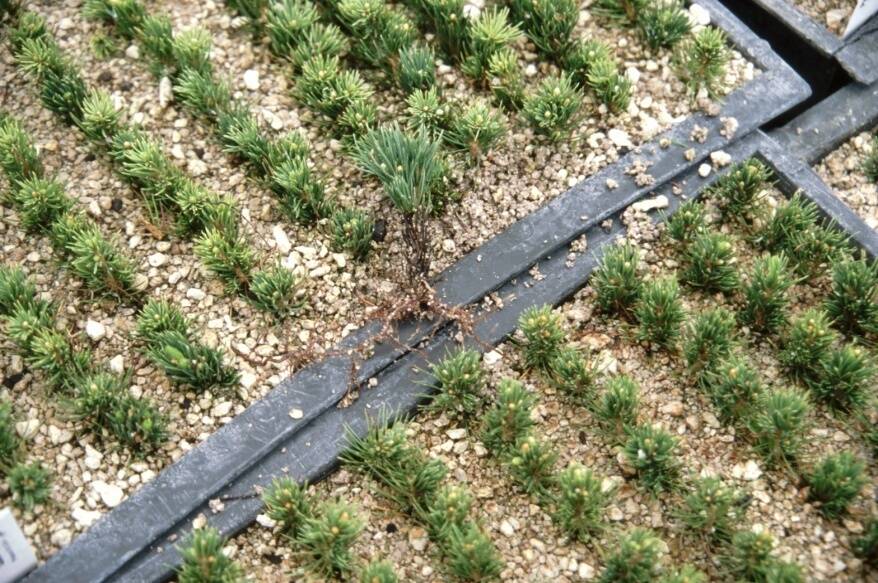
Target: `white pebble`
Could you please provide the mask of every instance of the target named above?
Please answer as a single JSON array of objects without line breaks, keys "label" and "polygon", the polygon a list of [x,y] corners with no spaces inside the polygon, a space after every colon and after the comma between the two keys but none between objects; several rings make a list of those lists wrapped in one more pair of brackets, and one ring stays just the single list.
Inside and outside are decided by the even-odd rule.
[{"label": "white pebble", "polygon": [[159,104],[162,109],[166,108],[173,98],[173,92],[171,80],[168,76],[163,76],[159,82],[158,97]]},{"label": "white pebble", "polygon": [[196,301],[200,301],[204,299],[206,295],[205,292],[198,288],[192,287],[187,289],[186,296],[188,298]]},{"label": "white pebble", "polygon": [[126,48],[125,54],[127,58],[134,59],[139,59],[140,55],[139,48],[137,45],[133,44]]},{"label": "white pebble", "polygon": [[124,374],[124,357],[120,354],[112,358],[109,362],[109,367],[112,372],[116,374]]},{"label": "white pebble", "polygon": [[85,528],[89,527],[101,517],[101,512],[87,510],[83,508],[77,508],[72,511],[71,516],[77,524]]},{"label": "white pebble", "polygon": [[260,79],[259,72],[254,69],[249,69],[244,72],[243,78],[244,82],[247,89],[254,91],[258,90],[260,85]]},{"label": "white pebble", "polygon": [[120,504],[124,496],[124,492],[118,486],[99,480],[92,483],[92,488],[96,494],[100,497],[103,503],[110,508],[114,508]]},{"label": "white pebble", "polygon": [[147,259],[149,265],[153,267],[159,267],[167,263],[168,258],[165,254],[161,253],[155,253],[150,255]]},{"label": "white pebble", "polygon": [[86,324],[85,330],[88,337],[94,341],[98,341],[106,336],[106,329],[104,325],[97,321],[92,320],[88,320]]},{"label": "white pebble", "polygon": [[704,163],[699,166],[698,173],[702,178],[705,178],[709,175],[711,171],[711,166],[708,164]]},{"label": "white pebble", "polygon": [[618,147],[625,147],[633,149],[634,146],[630,139],[628,135],[625,131],[614,128],[608,131],[608,136],[611,141]]},{"label": "white pebble", "polygon": [[292,249],[292,245],[288,237],[283,228],[279,225],[274,225],[272,228],[272,233],[275,240],[278,251],[284,254],[288,254]]},{"label": "white pebble", "polygon": [[668,198],[664,195],[660,195],[653,198],[638,201],[631,206],[636,210],[646,212],[656,209],[660,209],[667,208],[669,204]]},{"label": "white pebble", "polygon": [[689,15],[690,19],[694,25],[706,26],[710,24],[711,20],[711,15],[706,9],[697,3],[694,3],[689,6]]},{"label": "white pebble", "polygon": [[715,166],[719,168],[724,167],[731,163],[732,158],[729,154],[724,151],[721,150],[710,153],[710,157],[712,162]]}]

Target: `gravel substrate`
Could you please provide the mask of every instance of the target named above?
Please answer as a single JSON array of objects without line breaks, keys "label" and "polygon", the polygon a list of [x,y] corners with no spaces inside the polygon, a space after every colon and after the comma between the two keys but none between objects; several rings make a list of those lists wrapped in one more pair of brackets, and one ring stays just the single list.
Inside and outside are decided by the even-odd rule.
[{"label": "gravel substrate", "polygon": [[[623,373],[631,375],[641,387],[640,421],[663,426],[680,440],[679,452],[684,482],[701,475],[716,475],[753,497],[742,527],[769,531],[776,540],[775,555],[803,566],[806,581],[878,581],[878,574],[866,572],[850,551],[850,542],[862,531],[865,520],[877,510],[872,493],[878,482],[870,451],[856,430],[818,405],[811,414],[802,459],[806,468],[827,454],[847,449],[869,462],[870,483],[851,507],[850,515],[835,521],[825,519],[807,499],[807,489],[793,473],[768,469],[758,455],[732,427],[721,424],[712,405],[696,387],[680,355],[662,351],[651,353],[633,339],[633,327],[595,312],[592,287],[586,287],[555,311],[562,315],[571,342],[590,351],[603,370],[602,377]],[[637,488],[637,480],[628,480],[616,448],[609,447],[588,411],[551,389],[538,375],[526,373],[515,343],[506,342],[484,356],[484,365],[490,372],[490,388],[506,376],[522,380],[539,397],[534,416],[538,438],[559,451],[558,469],[574,459],[619,486],[614,503],[608,510],[609,531],[592,545],[569,542],[535,500],[519,493],[506,472],[478,441],[478,417],[471,428],[454,427],[443,414],[425,413],[409,426],[412,439],[449,466],[448,482],[461,483],[477,498],[472,510],[484,526],[505,562],[501,581],[578,581],[595,579],[602,571],[604,554],[610,552],[617,533],[638,525],[651,528],[667,543],[668,566],[691,562],[714,580],[723,580],[720,569],[705,544],[688,536],[673,514],[681,499],[679,492],[652,496]],[[370,522],[354,549],[363,561],[385,557],[395,564],[401,581],[446,581],[421,528],[395,513],[369,480],[342,470],[311,489],[321,496],[341,498],[357,505]],[[264,519],[230,542],[228,548],[255,580],[280,580],[297,565],[295,555]],[[672,272],[679,264],[655,226],[641,213],[630,209],[626,215],[630,237],[638,246],[651,275]],[[767,388],[789,386],[789,378],[780,371],[775,346],[742,330],[747,355]],[[823,276],[791,288],[793,314],[819,303],[827,290],[828,278]],[[688,291],[683,296],[688,315],[719,304],[734,308],[727,298]],[[735,249],[743,273],[755,255],[740,238]]]},{"label": "gravel substrate", "polygon": [[857,5],[857,0],[789,0],[792,4],[823,25],[832,32],[840,36],[843,34],[849,19]]},{"label": "gravel substrate", "polygon": [[873,229],[878,228],[878,185],[867,178],[863,170],[863,162],[874,147],[873,132],[863,132],[850,139],[818,163],[814,169],[820,176],[849,207],[853,210]]},{"label": "gravel substrate", "polygon": [[[161,450],[141,461],[86,434],[9,349],[0,356],[6,395],[13,400],[31,458],[47,465],[55,476],[51,502],[26,515],[16,514],[42,561],[161,470],[269,390],[296,367],[316,357],[370,317],[386,313],[405,290],[399,275],[403,249],[396,219],[377,184],[358,171],[312,113],[298,105],[290,96],[291,84],[285,72],[221,2],[146,2],[149,11],[168,14],[177,30],[198,25],[207,28],[214,38],[213,62],[237,93],[258,111],[269,134],[299,129],[309,136],[315,168],[325,179],[329,194],[367,208],[388,221],[387,236],[364,264],[330,251],[326,229],[295,225],[281,219],[271,194],[224,154],[204,123],[189,116],[171,100],[137,55],[137,46],[120,46],[117,56],[102,61],[88,47],[102,27],[81,18],[82,0],[28,2],[28,8],[44,14],[62,47],[81,68],[89,83],[108,90],[129,118],[161,140],[179,165],[211,189],[236,197],[254,245],[271,261],[279,260],[307,277],[308,305],[301,314],[278,326],[238,297],[224,293],[221,284],[206,273],[194,258],[191,242],[175,236],[171,224],[152,224],[141,200],[87,144],[77,130],[65,126],[41,105],[32,85],[16,69],[7,45],[0,46],[0,106],[21,121],[40,151],[49,173],[55,172],[99,225],[126,247],[147,279],[148,296],[166,298],[180,305],[205,343],[225,349],[227,360],[242,373],[241,386],[231,392],[194,394],[171,386],[164,375],[145,359],[133,338],[134,308],[90,300],[57,264],[47,240],[24,232],[12,210],[0,206],[0,262],[20,265],[36,281],[40,293],[62,305],[60,321],[94,351],[96,361],[132,369],[132,392],[152,398],[171,419],[170,439]],[[513,119],[506,140],[475,169],[460,165],[456,171],[462,200],[433,222],[435,273],[540,205],[693,112],[695,105],[671,70],[669,51],[651,56],[633,31],[602,28],[589,14],[585,1],[577,33],[608,40],[624,70],[636,82],[629,111],[611,116],[587,96],[586,113],[572,140],[554,146],[538,140],[522,122]],[[726,91],[744,83],[759,72],[735,51],[725,83]],[[443,90],[450,95],[473,95],[472,87],[455,69],[439,67]],[[519,51],[530,84],[548,72],[523,42]],[[398,115],[400,96],[381,88],[376,99],[384,121]],[[105,334],[90,340],[84,332],[88,320],[102,324]],[[0,501],[8,503],[8,493],[0,491]]]}]

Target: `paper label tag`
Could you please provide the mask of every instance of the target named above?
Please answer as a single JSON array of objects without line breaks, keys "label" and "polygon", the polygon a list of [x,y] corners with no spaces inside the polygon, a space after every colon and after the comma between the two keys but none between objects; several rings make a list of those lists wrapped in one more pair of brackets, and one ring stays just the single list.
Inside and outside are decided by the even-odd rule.
[{"label": "paper label tag", "polygon": [[11,583],[16,581],[35,567],[37,563],[36,557],[30,545],[11,512],[7,507],[0,511],[0,583]]},{"label": "paper label tag", "polygon": [[858,0],[857,5],[848,23],[842,38],[846,38],[851,34],[872,16],[878,13],[878,0]]}]

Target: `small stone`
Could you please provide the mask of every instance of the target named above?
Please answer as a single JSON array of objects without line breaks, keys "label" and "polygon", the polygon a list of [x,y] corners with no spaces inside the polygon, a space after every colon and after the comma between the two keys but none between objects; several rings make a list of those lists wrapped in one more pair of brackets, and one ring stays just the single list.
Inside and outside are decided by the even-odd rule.
[{"label": "small stone", "polygon": [[158,98],[159,104],[162,109],[166,108],[171,101],[173,96],[173,90],[171,81],[169,77],[163,76],[159,83]]},{"label": "small stone", "polygon": [[132,59],[139,59],[140,55],[139,48],[137,45],[133,44],[127,47],[125,51],[126,57]]},{"label": "small stone", "polygon": [[77,508],[72,511],[71,516],[77,524],[84,528],[88,528],[101,517],[102,513],[98,511],[93,511],[82,508]]},{"label": "small stone", "polygon": [[703,178],[706,178],[711,172],[711,167],[709,164],[703,163],[699,166],[698,170],[698,174]]},{"label": "small stone", "polygon": [[630,149],[634,149],[634,145],[625,131],[614,128],[608,131],[608,138],[618,147],[625,147]]},{"label": "small stone", "polygon": [[283,228],[279,225],[274,225],[272,228],[272,233],[275,240],[278,251],[284,254],[288,254],[292,249],[292,245],[288,237]]},{"label": "small stone", "polygon": [[314,279],[322,277],[330,273],[331,269],[329,265],[322,265],[314,269],[309,272],[309,276]]},{"label": "small stone", "polygon": [[105,326],[101,323],[97,321],[93,320],[88,320],[85,328],[86,334],[91,340],[96,341],[100,340],[106,336],[106,330]]},{"label": "small stone", "polygon": [[85,457],[84,462],[87,468],[92,470],[96,470],[100,467],[103,455],[92,447],[86,443],[85,448]]},{"label": "small stone", "polygon": [[120,354],[112,358],[109,362],[109,369],[114,373],[119,375],[123,374],[125,369],[124,357]]},{"label": "small stone", "polygon": [[188,161],[187,167],[188,171],[195,176],[200,176],[206,173],[208,169],[206,163],[199,159],[192,159]]},{"label": "small stone", "polygon": [[69,442],[73,436],[71,431],[64,429],[63,430],[53,425],[49,425],[48,430],[50,441],[55,445],[60,445]]},{"label": "small stone", "polygon": [[537,73],[537,69],[534,63],[529,63],[526,67],[525,72],[525,76],[530,77],[534,77]]},{"label": "small stone", "polygon": [[684,153],[684,158],[688,161],[693,161],[696,155],[696,152],[694,148],[688,148]]},{"label": "small stone", "polygon": [[270,529],[276,527],[277,522],[273,519],[264,514],[260,514],[256,516],[256,521],[259,525]]},{"label": "small stone", "polygon": [[332,257],[335,262],[340,269],[344,269],[346,266],[346,256],[342,253],[332,253]]},{"label": "small stone", "polygon": [[721,168],[726,166],[731,163],[732,157],[724,151],[720,150],[711,153],[710,156],[712,162],[717,168]]},{"label": "small stone", "polygon": [[246,88],[252,91],[258,90],[260,86],[260,76],[258,71],[254,69],[249,69],[244,72],[243,77],[244,84]]},{"label": "small stone", "polygon": [[653,198],[638,201],[631,206],[637,211],[646,212],[657,209],[667,208],[669,205],[669,199],[663,194]]},{"label": "small stone", "polygon": [[584,580],[590,580],[594,578],[595,574],[595,569],[590,565],[586,563],[579,563],[578,569],[577,573],[580,578]]},{"label": "small stone", "polygon": [[37,434],[41,425],[39,419],[35,418],[31,418],[24,421],[18,422],[15,426],[17,434],[24,440],[29,440]]},{"label": "small stone", "polygon": [[294,408],[290,410],[289,415],[292,419],[298,420],[303,418],[304,413],[301,409],[295,408]]},{"label": "small stone", "polygon": [[92,488],[96,494],[100,497],[103,503],[109,508],[113,508],[119,505],[124,497],[124,493],[119,487],[100,480],[99,480],[92,483]]},{"label": "small stone", "polygon": [[248,371],[241,374],[240,381],[241,386],[248,389],[254,385],[257,379],[256,375]]},{"label": "small stone", "polygon": [[670,415],[673,417],[681,417],[684,413],[685,409],[683,403],[679,401],[674,401],[664,405],[661,409],[661,411]]},{"label": "small stone", "polygon": [[188,298],[197,301],[203,300],[206,296],[205,292],[198,288],[192,287],[187,289],[186,296]]},{"label": "small stone", "polygon": [[490,367],[495,365],[502,359],[502,355],[498,352],[493,350],[485,353],[483,358],[485,365]]},{"label": "small stone", "polygon": [[223,417],[227,416],[230,412],[233,405],[232,401],[225,401],[214,406],[211,412],[211,415],[216,418],[217,417]]},{"label": "small stone", "polygon": [[614,505],[609,510],[608,515],[611,520],[618,522],[624,520],[624,515],[620,508]]},{"label": "small stone", "polygon": [[166,254],[160,253],[155,253],[148,256],[147,260],[149,265],[153,267],[160,267],[168,262],[168,258]]},{"label": "small stone", "polygon": [[53,532],[50,538],[51,543],[59,547],[63,547],[69,544],[72,539],[72,533],[70,529],[66,528],[62,528]]},{"label": "small stone", "polygon": [[451,239],[445,239],[442,243],[442,247],[445,252],[449,253],[453,253],[455,250],[455,242]]},{"label": "small stone", "polygon": [[408,535],[408,539],[410,544],[415,551],[421,552],[426,549],[428,538],[426,531],[419,527],[410,528]]},{"label": "small stone", "polygon": [[696,3],[690,5],[688,10],[690,19],[693,25],[708,26],[711,21],[710,13],[703,7]]},{"label": "small stone", "polygon": [[449,438],[456,441],[463,439],[466,435],[467,431],[463,428],[457,428],[455,429],[447,430],[446,434]]},{"label": "small stone", "polygon": [[828,28],[833,29],[838,27],[846,17],[846,9],[842,8],[835,8],[827,11],[825,16],[826,20],[826,24]]},{"label": "small stone", "polygon": [[752,460],[748,460],[745,464],[743,472],[742,477],[745,481],[754,481],[760,478],[762,474],[761,470],[756,462]]},{"label": "small stone", "polygon": [[512,537],[515,533],[515,529],[511,523],[507,520],[503,520],[500,525],[500,529],[501,533],[508,537]]}]

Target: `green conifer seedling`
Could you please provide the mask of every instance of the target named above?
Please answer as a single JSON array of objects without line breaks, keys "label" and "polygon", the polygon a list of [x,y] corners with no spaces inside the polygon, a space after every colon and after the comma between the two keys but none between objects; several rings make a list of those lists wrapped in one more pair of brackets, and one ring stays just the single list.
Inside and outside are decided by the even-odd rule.
[{"label": "green conifer seedling", "polygon": [[415,44],[402,49],[399,54],[399,60],[398,83],[405,93],[409,94],[417,89],[426,90],[435,85],[435,55],[430,48]]},{"label": "green conifer seedling", "polygon": [[484,399],[485,375],[481,365],[481,354],[475,350],[463,348],[453,353],[448,354],[441,362],[431,367],[431,372],[435,380],[434,386],[437,391],[429,407],[443,412],[452,419],[469,420],[481,407]]},{"label": "green conifer seedling", "polygon": [[734,423],[744,418],[756,400],[761,396],[763,389],[759,376],[755,369],[741,356],[731,356],[721,360],[707,372],[704,378],[708,394],[721,419],[726,423]]},{"label": "green conifer seedling", "polygon": [[823,356],[814,378],[806,378],[808,386],[815,398],[836,411],[851,414],[855,414],[865,410],[872,397],[871,382],[875,375],[875,367],[868,351],[859,345],[849,344],[838,350],[832,350]]},{"label": "green conifer seedling", "polygon": [[602,583],[647,583],[662,573],[663,567],[661,562],[663,542],[650,530],[643,528],[635,528],[620,536],[614,550],[606,560],[606,566],[598,581]]},{"label": "green conifer seedling", "polygon": [[668,236],[685,248],[695,237],[706,230],[707,226],[707,220],[704,207],[698,200],[689,200],[682,203],[675,213],[668,217],[665,223]]},{"label": "green conifer seedling", "polygon": [[507,131],[506,121],[503,114],[492,108],[483,100],[477,100],[462,109],[451,121],[449,129],[443,136],[446,142],[455,149],[467,153],[473,162],[478,162],[491,148],[495,146]]},{"label": "green conifer seedling", "polygon": [[744,304],[739,314],[741,321],[757,332],[766,333],[776,332],[786,324],[789,299],[787,293],[796,281],[790,272],[788,260],[784,254],[759,257],[754,263],[748,280],[743,287]]},{"label": "green conifer seedling", "polygon": [[691,286],[711,292],[718,292],[729,293],[738,288],[739,278],[735,265],[736,261],[731,240],[725,235],[714,232],[705,232],[695,237],[687,250],[686,257],[687,266],[684,271],[683,276],[684,281]]},{"label": "green conifer seedling", "polygon": [[504,379],[500,382],[495,406],[488,411],[484,418],[481,439],[487,449],[497,454],[513,448],[518,441],[527,435],[533,425],[531,417],[531,412],[535,399],[532,393],[528,392],[520,382],[510,379]]},{"label": "green conifer seedling", "polygon": [[770,179],[771,173],[765,164],[755,159],[750,159],[733,167],[728,173],[720,177],[708,190],[709,196],[715,199],[724,219],[741,222],[754,215],[764,196],[763,190]]},{"label": "green conifer seedling", "polygon": [[706,378],[722,360],[729,356],[734,345],[735,327],[735,319],[733,313],[722,307],[708,310],[699,314],[690,322],[686,328],[683,350],[683,354],[689,370],[702,385]]},{"label": "green conifer seedling", "polygon": [[350,548],[363,529],[363,524],[353,508],[346,504],[335,502],[325,502],[317,508],[313,517],[308,518],[299,530],[296,541],[306,558],[306,570],[320,577],[330,578],[348,575],[353,569],[353,557]]},{"label": "green conifer seedling", "polygon": [[878,183],[878,136],[873,136],[871,143],[871,148],[864,158],[862,165],[863,171],[867,178],[874,183]]},{"label": "green conifer seedling", "polygon": [[680,334],[680,328],[685,316],[676,279],[672,277],[668,277],[661,279],[647,282],[642,289],[639,300],[635,308],[635,315],[639,324],[638,339],[653,345],[668,348],[673,348]]},{"label": "green conifer seedling", "polygon": [[864,530],[864,534],[858,538],[853,543],[853,550],[855,555],[871,566],[878,565],[878,518],[873,517],[867,523]]},{"label": "green conifer seedling", "polygon": [[17,508],[29,512],[33,510],[35,506],[42,504],[51,497],[51,478],[49,472],[38,461],[30,464],[20,463],[12,467],[7,474],[7,481],[12,497],[12,502]]},{"label": "green conifer seedling", "polygon": [[821,513],[830,518],[834,518],[844,514],[849,506],[868,482],[865,472],[865,464],[849,452],[842,452],[837,454],[826,456],[815,467],[808,478],[810,500],[817,502]]},{"label": "green conifer seedling", "polygon": [[276,264],[270,268],[254,272],[251,279],[249,290],[249,298],[252,304],[262,311],[269,313],[279,321],[295,313],[302,308],[305,302],[300,296],[302,289],[302,279],[296,275],[289,269],[280,264]]},{"label": "green conifer seedling", "polygon": [[705,27],[690,37],[678,43],[674,53],[674,61],[679,75],[686,84],[692,94],[696,94],[699,90],[704,89],[711,96],[715,96],[719,93],[727,65],[731,58],[731,52],[728,47],[726,35],[722,30],[711,27]]},{"label": "green conifer seedling", "polygon": [[21,441],[15,429],[16,420],[11,403],[4,398],[0,403],[0,472],[5,473],[18,461],[21,450]]},{"label": "green conifer seedling", "polygon": [[794,319],[783,337],[783,347],[779,355],[780,362],[791,374],[795,378],[804,380],[817,378],[820,363],[828,356],[832,346],[837,337],[837,333],[830,327],[830,321],[827,315],[823,310],[810,308]]},{"label": "green conifer seedling", "polygon": [[398,583],[398,578],[391,564],[386,561],[373,561],[366,566],[360,573],[359,583]]},{"label": "green conifer seedling", "polygon": [[547,368],[548,381],[555,389],[572,398],[580,405],[590,405],[593,399],[597,380],[597,368],[582,351],[573,346],[568,345],[559,349],[556,354],[549,362]]},{"label": "green conifer seedling", "polygon": [[526,35],[543,55],[556,62],[561,61],[569,49],[572,41],[572,34],[579,16],[579,7],[574,0],[513,0],[510,4],[513,17],[519,22]]},{"label": "green conifer seedling", "polygon": [[791,464],[797,458],[806,434],[807,417],[811,409],[809,401],[803,393],[790,389],[775,389],[764,394],[757,401],[749,418],[748,425],[753,438],[755,448],[769,465],[774,466]]},{"label": "green conifer seedling", "polygon": [[294,479],[287,477],[275,478],[263,494],[262,499],[266,509],[267,516],[278,523],[285,534],[295,539],[307,519],[313,516],[314,511],[312,503],[307,494],[307,484],[299,485]]},{"label": "green conifer seedling", "polygon": [[626,375],[620,375],[609,380],[605,389],[596,403],[593,414],[604,431],[615,439],[622,439],[627,430],[636,426],[639,409],[639,388],[636,382]]},{"label": "green conifer seedling", "polygon": [[159,333],[146,352],[151,360],[161,367],[172,382],[191,387],[196,390],[201,391],[214,387],[230,387],[236,385],[239,379],[237,371],[223,362],[223,355],[219,350],[200,344],[193,343],[190,339],[176,331]]},{"label": "green conifer seedling", "polygon": [[465,581],[487,581],[495,579],[500,575],[503,565],[489,537],[474,522],[468,522],[463,528],[453,528],[443,549],[449,572],[457,579]]},{"label": "green conifer seedling", "polygon": [[689,564],[682,566],[680,569],[666,575],[658,581],[661,583],[708,583],[709,580],[705,574]]},{"label": "green conifer seedling", "polygon": [[569,135],[576,123],[576,115],[582,104],[582,95],[579,88],[568,74],[564,73],[559,76],[551,76],[544,79],[533,93],[526,97],[523,104],[523,114],[533,128],[536,133],[543,135],[554,141],[563,139]]},{"label": "green conifer seedling", "polygon": [[569,537],[584,543],[603,532],[606,527],[605,513],[613,496],[613,490],[603,490],[601,479],[591,471],[577,462],[572,462],[558,475],[557,482],[558,491],[556,495],[553,518]]},{"label": "green conifer seedling", "polygon": [[637,301],[641,293],[642,283],[638,270],[638,265],[640,257],[637,248],[630,244],[608,247],[598,269],[594,272],[591,282],[595,292],[598,306],[603,312],[625,316],[632,315]]},{"label": "green conifer seedling", "polygon": [[530,307],[523,312],[519,319],[519,327],[524,337],[523,348],[525,365],[529,368],[534,368],[540,370],[546,370],[550,362],[557,356],[566,336],[561,323],[560,316],[554,313],[550,305]]},{"label": "green conifer seedling", "polygon": [[516,52],[508,47],[504,47],[490,56],[488,63],[488,68],[491,90],[496,101],[507,110],[514,111],[520,108],[524,99],[524,83]]},{"label": "green conifer seedling", "polygon": [[763,532],[758,533],[748,530],[740,530],[734,534],[730,543],[724,550],[720,558],[721,564],[730,577],[737,581],[766,581],[765,576],[768,570],[775,560],[771,555],[774,545],[774,541],[770,534]]},{"label": "green conifer seedling", "polygon": [[183,561],[177,571],[177,582],[182,583],[240,583],[244,581],[244,572],[239,564],[225,555],[223,551],[224,540],[216,529],[212,527],[205,527],[192,531],[180,545],[179,550]]},{"label": "green conifer seedling", "polygon": [[423,519],[426,524],[431,539],[440,542],[447,541],[454,529],[464,528],[468,521],[468,517],[472,504],[472,496],[462,487],[452,485],[441,488],[430,502]]},{"label": "green conifer seedling", "polygon": [[515,483],[527,494],[541,497],[546,495],[553,484],[554,468],[558,455],[552,447],[539,440],[534,435],[528,435],[519,441],[514,449],[507,454],[504,461]]},{"label": "green conifer seedling", "polygon": [[491,56],[518,40],[523,35],[518,26],[509,22],[509,10],[504,7],[492,7],[482,11],[476,19],[471,21],[468,28],[468,38],[465,51],[466,55],[462,65],[463,72],[474,79],[483,81],[487,79],[489,63]]},{"label": "green conifer seedling", "polygon": [[691,25],[688,14],[683,7],[682,2],[678,0],[659,0],[648,5],[638,13],[637,23],[642,37],[653,51],[663,48],[669,48],[674,46],[690,33]]},{"label": "green conifer seedling", "polygon": [[864,336],[878,333],[878,262],[868,262],[864,257],[856,260],[841,261],[834,263],[832,270],[832,289],[824,305],[827,313],[834,325],[846,334]]},{"label": "green conifer seedling", "polygon": [[676,513],[678,519],[695,535],[712,543],[729,541],[743,519],[746,508],[741,504],[742,497],[740,493],[725,484],[720,478],[712,476],[698,479],[686,495]]},{"label": "green conifer seedling", "polygon": [[641,425],[630,430],[628,439],[623,450],[627,462],[635,471],[638,479],[647,490],[654,494],[674,489],[678,483],[679,475],[679,463],[676,456],[677,440],[663,429],[649,425]]},{"label": "green conifer seedling", "polygon": [[349,253],[355,260],[365,260],[372,248],[371,244],[374,232],[375,224],[370,214],[362,210],[354,208],[345,208],[335,211],[331,216],[333,239],[333,248],[337,251]]}]

